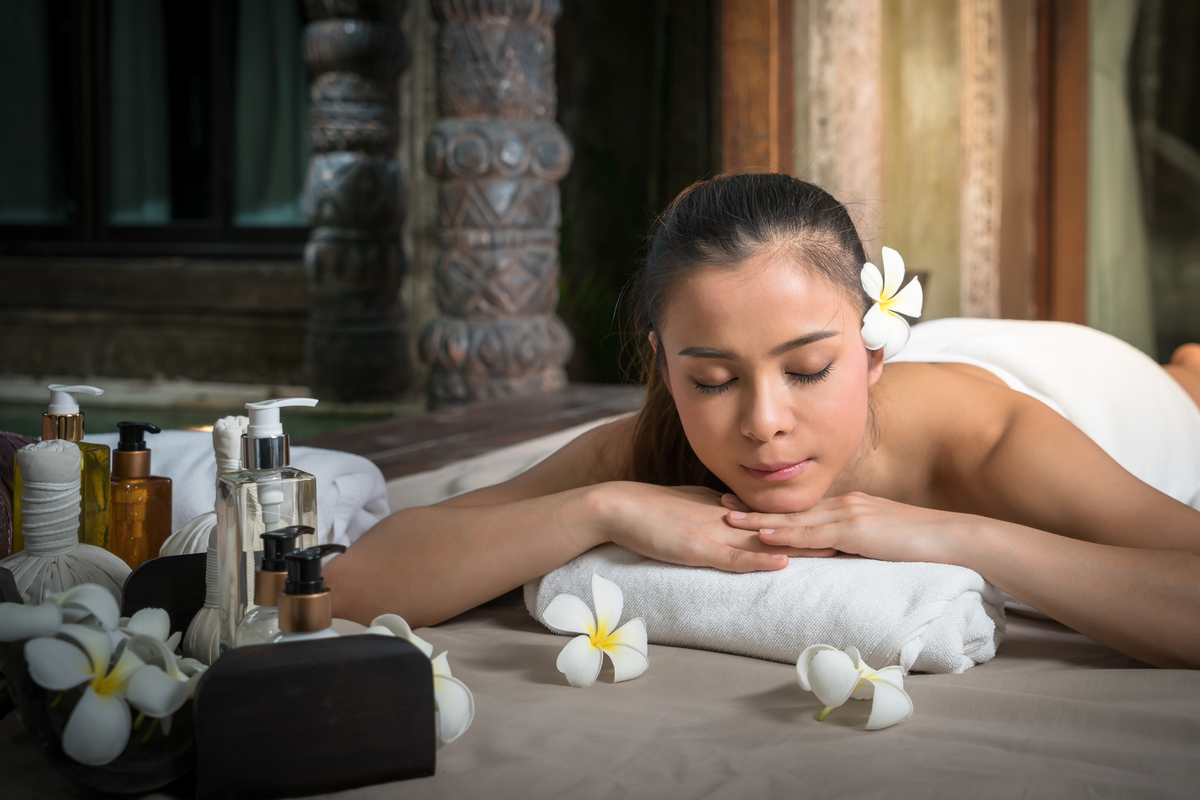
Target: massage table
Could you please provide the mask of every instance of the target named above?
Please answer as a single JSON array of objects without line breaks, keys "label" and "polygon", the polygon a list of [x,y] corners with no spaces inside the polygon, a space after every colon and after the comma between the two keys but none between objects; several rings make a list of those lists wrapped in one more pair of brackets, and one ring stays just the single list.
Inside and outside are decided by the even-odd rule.
[{"label": "massage table", "polygon": [[[568,637],[554,635],[529,616],[519,589],[434,627],[417,629],[475,694],[476,714],[472,727],[456,741],[438,748],[436,776],[351,790],[332,795],[342,800],[385,798],[742,798],[747,797],[870,798],[1192,798],[1200,796],[1200,671],[1153,669],[1054,622],[1009,614],[1007,633],[996,658],[957,675],[909,675],[904,682],[915,708],[911,719],[881,731],[864,731],[870,703],[851,700],[818,723],[822,703],[799,687],[793,665],[722,653],[650,644],[648,672],[633,681],[614,684],[609,664],[590,689],[571,688],[554,664]],[[580,414],[566,413],[560,429],[541,436],[447,463],[432,463],[424,453],[421,471],[387,475],[392,510],[438,499],[517,472],[579,432]],[[0,721],[0,797],[9,800],[94,797],[46,765],[11,715]],[[488,428],[488,435],[519,439],[520,427],[502,421]],[[590,424],[624,408],[615,401],[595,410]]]}]

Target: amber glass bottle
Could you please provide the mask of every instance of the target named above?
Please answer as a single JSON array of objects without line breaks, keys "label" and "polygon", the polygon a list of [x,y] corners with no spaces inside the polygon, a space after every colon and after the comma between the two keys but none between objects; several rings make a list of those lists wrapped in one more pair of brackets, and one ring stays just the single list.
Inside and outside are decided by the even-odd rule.
[{"label": "amber glass bottle", "polygon": [[151,451],[147,449],[144,440],[145,433],[160,433],[159,427],[147,423],[119,422],[119,447],[112,453],[110,550],[133,569],[145,561],[158,556],[161,546],[171,533],[172,511],[172,484],[170,478],[151,476]]}]

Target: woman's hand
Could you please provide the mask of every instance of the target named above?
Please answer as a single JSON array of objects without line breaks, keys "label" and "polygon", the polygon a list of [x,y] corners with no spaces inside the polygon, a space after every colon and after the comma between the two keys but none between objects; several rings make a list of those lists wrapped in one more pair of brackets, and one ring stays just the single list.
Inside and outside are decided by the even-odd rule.
[{"label": "woman's hand", "polygon": [[599,512],[604,538],[644,556],[682,565],[711,567],[732,572],[781,569],[787,565],[789,556],[835,554],[832,550],[822,553],[812,553],[762,539],[756,531],[732,526],[726,522],[727,509],[721,505],[721,494],[704,487],[668,487],[632,482],[608,482],[594,487],[600,504]]},{"label": "woman's hand", "polygon": [[964,515],[912,506],[856,492],[822,500],[808,511],[788,513],[760,513],[752,511],[733,495],[725,495],[721,502],[728,511],[727,521],[730,526],[757,533],[761,542],[767,545],[796,548],[808,555],[827,555],[831,551],[849,553],[885,561],[933,562],[946,561],[948,537],[952,529],[959,528],[972,517]]}]

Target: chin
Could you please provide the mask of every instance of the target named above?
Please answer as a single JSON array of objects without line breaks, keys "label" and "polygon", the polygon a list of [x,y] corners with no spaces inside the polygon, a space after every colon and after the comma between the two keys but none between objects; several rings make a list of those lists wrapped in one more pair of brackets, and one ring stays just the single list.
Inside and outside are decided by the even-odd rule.
[{"label": "chin", "polygon": [[824,490],[820,487],[810,485],[806,486],[789,486],[765,487],[755,486],[731,487],[737,496],[753,511],[763,513],[792,513],[806,511],[815,506],[823,496]]}]

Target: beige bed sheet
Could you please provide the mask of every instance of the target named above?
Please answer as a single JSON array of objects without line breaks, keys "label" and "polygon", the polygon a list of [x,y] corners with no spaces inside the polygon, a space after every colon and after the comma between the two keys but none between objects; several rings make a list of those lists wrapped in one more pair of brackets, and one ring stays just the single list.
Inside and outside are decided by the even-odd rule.
[{"label": "beige bed sheet", "polygon": [[[864,731],[869,704],[853,701],[817,723],[820,702],[799,689],[792,666],[731,655],[651,645],[649,670],[637,680],[613,685],[609,667],[591,689],[572,689],[554,665],[567,638],[551,634],[529,617],[517,592],[419,634],[449,654],[453,672],[472,688],[478,709],[473,726],[458,741],[439,747],[437,776],[339,793],[340,800],[388,798],[746,798],[750,797],[857,798],[991,798],[1200,797],[1200,672],[1150,669],[1056,623],[1012,617],[998,658],[959,675],[912,675],[905,682],[916,708],[912,719],[881,732]],[[11,716],[0,724],[0,795],[7,799],[90,796],[43,764]]]}]

